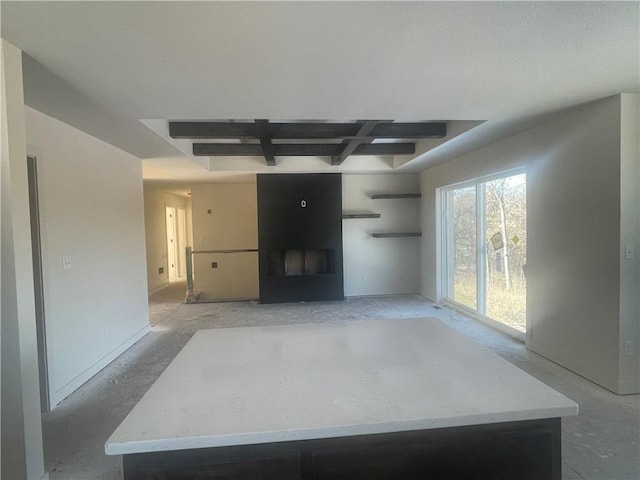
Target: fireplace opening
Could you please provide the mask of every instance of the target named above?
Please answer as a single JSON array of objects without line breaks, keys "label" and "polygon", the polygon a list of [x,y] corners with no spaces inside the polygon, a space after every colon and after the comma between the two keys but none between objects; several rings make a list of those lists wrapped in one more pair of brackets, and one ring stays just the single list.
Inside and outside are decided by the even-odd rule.
[{"label": "fireplace opening", "polygon": [[305,250],[296,249],[268,251],[268,275],[273,276],[295,276],[308,275],[331,274],[335,274],[335,253],[333,249],[309,249]]}]

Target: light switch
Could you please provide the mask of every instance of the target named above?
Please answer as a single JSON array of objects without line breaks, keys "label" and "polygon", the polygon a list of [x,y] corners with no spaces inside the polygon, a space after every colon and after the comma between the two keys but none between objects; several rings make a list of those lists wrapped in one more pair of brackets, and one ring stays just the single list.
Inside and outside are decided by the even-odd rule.
[{"label": "light switch", "polygon": [[634,258],[634,254],[633,243],[629,242],[625,243],[625,259],[632,259]]},{"label": "light switch", "polygon": [[63,269],[67,270],[72,268],[72,261],[71,256],[67,255],[65,255],[62,257]]}]

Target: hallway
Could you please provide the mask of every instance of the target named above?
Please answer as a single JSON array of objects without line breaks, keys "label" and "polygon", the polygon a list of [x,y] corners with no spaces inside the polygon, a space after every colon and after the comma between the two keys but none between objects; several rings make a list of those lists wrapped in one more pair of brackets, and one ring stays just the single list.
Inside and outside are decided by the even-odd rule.
[{"label": "hallway", "polygon": [[176,283],[149,298],[151,332],[60,404],[55,410],[44,415],[45,467],[52,479],[122,479],[121,457],[109,457],[104,454],[104,442],[194,333],[198,329],[300,323],[342,321],[371,318],[384,318],[388,319],[432,316],[440,319],[577,402],[580,406],[580,414],[563,422],[563,479],[623,480],[640,478],[639,452],[639,396],[617,396],[526,350],[523,345],[500,333],[447,309],[438,309],[418,295],[349,298],[343,302],[326,302],[271,305],[260,305],[254,302],[184,304],[184,284]]}]

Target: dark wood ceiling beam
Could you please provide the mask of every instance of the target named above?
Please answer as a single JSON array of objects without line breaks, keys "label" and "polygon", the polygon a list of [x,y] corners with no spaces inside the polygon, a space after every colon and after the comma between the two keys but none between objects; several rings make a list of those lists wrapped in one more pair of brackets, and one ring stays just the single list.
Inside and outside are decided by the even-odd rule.
[{"label": "dark wood ceiling beam", "polygon": [[[193,154],[197,156],[264,156],[262,144],[231,144],[209,143],[193,143]],[[345,147],[341,144],[272,144],[272,153],[274,157],[281,156],[327,156],[331,157],[339,155]],[[350,155],[392,155],[415,154],[415,143],[373,143],[371,144],[359,144]]]},{"label": "dark wood ceiling beam", "polygon": [[377,138],[442,138],[446,136],[447,128],[446,122],[417,122],[415,123],[381,123],[371,132],[371,136]]},{"label": "dark wood ceiling beam", "polygon": [[415,143],[373,143],[371,144],[360,144],[350,155],[396,155],[415,154]]},{"label": "dark wood ceiling beam", "polygon": [[[169,122],[170,137],[178,139],[221,139],[244,138],[256,138],[255,124],[246,122],[233,123],[227,122]],[[270,123],[269,126],[271,139],[318,139],[341,138],[348,136],[355,136],[360,129],[360,125],[356,123]]]},{"label": "dark wood ceiling beam", "polygon": [[260,144],[231,144],[209,143],[193,143],[193,154],[196,156],[264,156],[264,153]]},{"label": "dark wood ceiling beam", "polygon": [[348,140],[343,140],[343,150],[337,155],[332,157],[331,162],[332,165],[339,165],[350,155],[354,152],[356,148],[362,144],[371,142],[373,140],[368,138],[369,133],[378,125],[378,121],[365,121],[355,137]]},{"label": "dark wood ceiling beam", "polygon": [[356,136],[362,125],[355,123],[272,123],[272,138],[277,139],[327,139],[342,138],[348,136]]},{"label": "dark wood ceiling beam", "polygon": [[247,138],[256,138],[256,127],[254,123],[219,122],[169,122],[169,132],[171,137],[177,139],[224,139]]},{"label": "dark wood ceiling beam", "polygon": [[269,128],[269,120],[255,120],[255,125],[257,137],[259,138],[266,162],[268,166],[275,166],[276,164],[274,154],[274,150],[270,135]]},{"label": "dark wood ceiling beam", "polygon": [[[252,122],[169,122],[170,137],[178,139],[231,139],[256,138],[256,125]],[[358,134],[363,125],[362,121],[355,123],[269,123],[270,139],[324,139],[359,138]],[[408,123],[379,123],[369,134],[367,138],[394,138],[398,139],[419,138],[441,138],[446,136],[446,122],[412,122]]]}]

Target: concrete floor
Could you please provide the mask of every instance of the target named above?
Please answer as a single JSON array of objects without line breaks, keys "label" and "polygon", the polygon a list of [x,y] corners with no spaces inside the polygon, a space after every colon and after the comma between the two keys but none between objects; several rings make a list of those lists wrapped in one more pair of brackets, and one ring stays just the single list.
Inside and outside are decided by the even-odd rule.
[{"label": "concrete floor", "polygon": [[563,420],[563,479],[631,480],[640,478],[640,396],[617,396],[566,370],[526,350],[522,344],[485,326],[446,309],[438,309],[418,295],[354,298],[345,301],[279,305],[260,305],[253,302],[239,302],[184,305],[184,284],[174,284],[150,298],[151,332],[65,400],[55,410],[43,416],[45,467],[52,479],[122,479],[121,457],[109,457],[104,454],[105,441],[192,335],[198,329],[317,322],[339,319],[400,318],[432,316],[440,319],[580,404],[580,415]]}]

